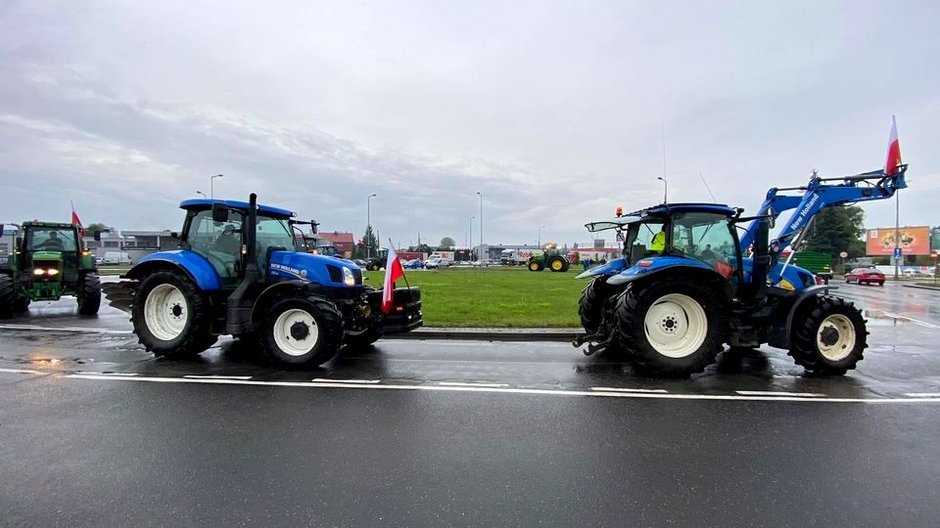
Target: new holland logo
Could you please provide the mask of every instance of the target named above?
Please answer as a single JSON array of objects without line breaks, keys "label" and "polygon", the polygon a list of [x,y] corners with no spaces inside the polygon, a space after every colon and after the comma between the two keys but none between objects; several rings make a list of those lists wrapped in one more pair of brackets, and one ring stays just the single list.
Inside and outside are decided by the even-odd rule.
[{"label": "new holland logo", "polygon": [[275,263],[271,263],[269,267],[270,270],[292,275],[301,279],[306,279],[307,275],[307,270],[294,268],[286,265]]}]

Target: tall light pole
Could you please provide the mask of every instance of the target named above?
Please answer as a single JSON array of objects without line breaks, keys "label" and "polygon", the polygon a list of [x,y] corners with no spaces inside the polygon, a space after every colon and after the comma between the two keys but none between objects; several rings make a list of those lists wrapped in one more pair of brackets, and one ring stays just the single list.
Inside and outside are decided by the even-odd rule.
[{"label": "tall light pole", "polygon": [[218,174],[210,177],[210,198],[214,200],[214,179],[218,178],[222,178],[223,176],[222,174]]},{"label": "tall light pole", "polygon": [[540,248],[541,246],[541,230],[546,227],[545,225],[541,225],[538,229],[538,240],[537,244]]},{"label": "tall light pole", "polygon": [[483,249],[483,197],[482,192],[478,191],[476,194],[479,196],[480,200],[480,242],[478,260],[483,261],[483,257],[482,253]]},{"label": "tall light pole", "polygon": [[668,203],[668,183],[666,179],[662,177],[657,177],[658,180],[663,182],[664,184],[664,199],[663,203]]},{"label": "tall light pole", "polygon": [[366,257],[368,260],[371,256],[371,240],[372,236],[371,229],[371,199],[377,196],[376,192],[367,196],[367,226],[366,249]]},{"label": "tall light pole", "polygon": [[894,277],[895,281],[899,281],[899,269],[902,258],[901,259],[897,258],[900,251],[900,239],[899,216],[899,196],[900,194],[899,189],[895,190],[896,204],[896,225],[894,241],[895,240],[894,258],[895,268]]},{"label": "tall light pole", "polygon": [[472,234],[472,221],[477,217],[472,215],[470,218],[468,228],[468,248],[470,251],[471,259],[472,257],[472,241],[473,243]]},{"label": "tall light pole", "polygon": [[207,198],[206,194],[203,192],[199,190],[196,190],[195,193],[202,196],[205,200]]}]

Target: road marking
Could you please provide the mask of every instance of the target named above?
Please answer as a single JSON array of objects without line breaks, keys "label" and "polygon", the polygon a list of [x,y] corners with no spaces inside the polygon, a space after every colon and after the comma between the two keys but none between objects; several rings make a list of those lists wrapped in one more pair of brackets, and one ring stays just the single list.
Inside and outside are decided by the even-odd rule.
[{"label": "road marking", "polygon": [[819,393],[789,392],[779,391],[750,391],[744,390],[742,391],[736,391],[737,394],[748,396],[780,396],[803,397],[824,397],[828,395]]},{"label": "road marking", "polygon": [[444,386],[467,387],[488,387],[492,388],[509,387],[509,384],[491,383],[477,383],[457,382],[453,382],[443,381],[438,384]]},{"label": "road marking", "polygon": [[649,399],[682,400],[805,402],[820,403],[906,404],[940,403],[940,398],[836,398],[832,397],[818,398],[699,394],[645,393],[547,389],[532,389],[500,387],[479,387],[428,385],[410,385],[339,383],[243,380],[175,378],[161,377],[121,377],[79,374],[70,374],[64,378],[96,381],[209,384],[311,388],[339,388],[369,390],[397,390],[449,392],[469,392],[557,396],[578,396]]},{"label": "road marking", "polygon": [[935,324],[923,321],[906,316],[889,312],[882,310],[877,310],[883,314],[893,318],[906,320],[914,323],[921,326],[933,329],[940,329],[940,325]]},{"label": "road marking", "polygon": [[917,398],[936,398],[940,397],[940,392],[935,392],[933,393],[906,393],[905,396]]},{"label": "road marking", "polygon": [[101,375],[110,376],[125,376],[129,377],[138,376],[140,373],[131,373],[109,372],[96,372],[87,371],[78,373],[82,374]]},{"label": "road marking", "polygon": [[659,393],[661,394],[668,393],[668,391],[664,389],[654,389],[632,388],[625,388],[603,387],[591,387],[591,391],[614,392],[641,393]]},{"label": "road marking", "polygon": [[0,368],[0,372],[6,373],[29,374],[42,374],[43,372],[41,371],[25,369],[16,369]]},{"label": "road marking", "polygon": [[339,383],[368,384],[377,384],[381,382],[381,380],[365,379],[340,379],[318,378],[314,378],[311,382],[320,383],[330,383],[334,384]]},{"label": "road marking", "polygon": [[197,379],[213,379],[236,380],[250,380],[253,376],[239,376],[217,375],[184,375],[184,378]]},{"label": "road marking", "polygon": [[114,335],[128,335],[133,333],[129,330],[116,330],[103,328],[87,327],[45,327],[37,325],[21,324],[0,324],[0,330],[38,331],[55,332],[80,333],[105,334]]}]

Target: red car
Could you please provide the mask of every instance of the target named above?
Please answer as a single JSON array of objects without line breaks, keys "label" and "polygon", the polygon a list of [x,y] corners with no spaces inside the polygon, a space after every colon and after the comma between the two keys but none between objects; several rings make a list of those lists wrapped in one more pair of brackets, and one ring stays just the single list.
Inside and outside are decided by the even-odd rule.
[{"label": "red car", "polygon": [[845,275],[845,282],[848,283],[855,282],[859,284],[878,284],[879,286],[883,286],[885,282],[885,275],[873,267],[867,268],[855,268]]}]

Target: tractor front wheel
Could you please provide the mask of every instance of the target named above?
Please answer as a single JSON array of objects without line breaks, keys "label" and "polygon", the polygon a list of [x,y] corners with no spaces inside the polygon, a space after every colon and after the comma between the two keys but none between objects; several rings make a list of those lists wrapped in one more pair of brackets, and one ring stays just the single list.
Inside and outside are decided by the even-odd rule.
[{"label": "tractor front wheel", "polygon": [[563,272],[567,270],[566,262],[564,258],[560,257],[555,257],[550,260],[549,265],[550,271],[555,272]]},{"label": "tractor front wheel", "polygon": [[722,347],[723,309],[714,291],[688,280],[669,279],[642,285],[634,285],[621,295],[617,302],[616,315],[621,344],[633,362],[643,371],[653,374],[671,376],[686,376],[704,370],[706,366],[714,362]]},{"label": "tractor front wheel", "polygon": [[579,308],[578,312],[582,326],[587,334],[593,334],[597,332],[600,326],[603,316],[604,299],[600,291],[603,284],[600,279],[593,279],[582,292],[579,302]]},{"label": "tractor front wheel", "polygon": [[144,278],[137,290],[131,309],[134,332],[147,350],[152,352],[157,356],[168,356],[181,357],[199,354],[215,342],[216,337],[211,334],[210,325],[211,320],[209,299],[188,278],[175,271],[161,271]]},{"label": "tractor front wheel", "polygon": [[543,270],[544,268],[543,264],[539,261],[533,260],[528,263],[528,267],[529,271],[538,272]]},{"label": "tractor front wheel", "polygon": [[31,298],[24,296],[18,296],[15,300],[13,306],[13,311],[16,313],[22,313],[27,311],[31,303]]},{"label": "tractor front wheel", "polygon": [[318,366],[331,360],[338,354],[343,338],[342,316],[335,304],[324,298],[312,296],[297,298],[286,298],[275,303],[269,311],[263,327],[262,340],[265,352],[275,361],[292,366]]},{"label": "tractor front wheel", "polygon": [[81,277],[78,286],[78,290],[76,295],[78,304],[78,314],[88,316],[97,314],[100,307],[101,297],[101,286],[99,276],[95,273],[87,273]]},{"label": "tractor front wheel", "polygon": [[11,318],[14,313],[14,305],[16,300],[16,296],[12,277],[4,274],[0,274],[0,319],[4,319]]},{"label": "tractor front wheel", "polygon": [[811,307],[799,311],[794,319],[789,355],[793,357],[796,363],[812,373],[828,375],[843,375],[847,370],[854,369],[859,361],[863,360],[863,353],[867,345],[867,335],[866,322],[860,311],[851,303],[837,297],[818,296]]}]

